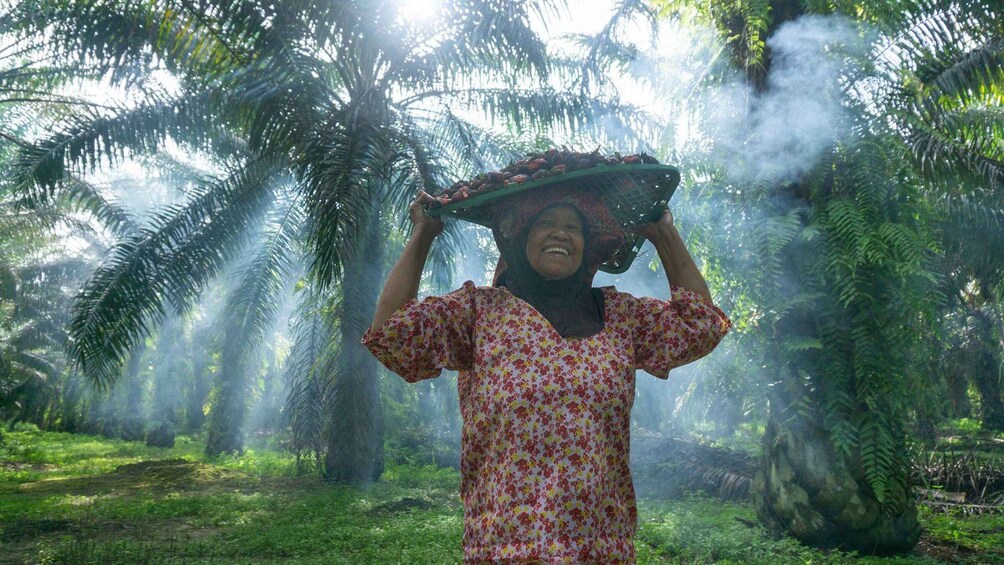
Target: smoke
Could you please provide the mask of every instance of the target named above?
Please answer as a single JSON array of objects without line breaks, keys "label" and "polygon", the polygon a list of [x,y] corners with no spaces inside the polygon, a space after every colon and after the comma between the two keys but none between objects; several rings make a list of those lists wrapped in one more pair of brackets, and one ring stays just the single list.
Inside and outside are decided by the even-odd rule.
[{"label": "smoke", "polygon": [[[678,28],[669,28],[672,35],[633,69],[653,91],[656,101],[650,108],[668,120],[661,154],[682,171],[685,179],[670,204],[684,237],[692,238],[690,250],[707,275],[705,260],[736,281],[756,277],[743,269],[755,269],[760,262],[756,242],[765,220],[784,213],[773,198],[770,211],[759,209],[756,201],[740,193],[753,183],[768,186],[799,181],[834,145],[851,141],[853,124],[845,88],[857,71],[853,66],[865,56],[872,43],[867,31],[841,16],[809,16],[784,24],[766,41],[772,64],[762,89],[754,89],[740,72],[722,73],[720,67],[725,58],[709,38],[718,36],[712,29],[685,34]],[[668,432],[715,423],[715,428],[728,433],[744,420],[753,424],[765,413],[766,384],[772,381],[754,340],[734,333],[709,357],[672,371],[668,382],[660,382],[642,373],[637,374],[637,396],[633,418],[636,425],[649,431]],[[629,271],[619,276],[599,275],[596,285],[611,284],[631,294],[665,298],[668,293],[661,268],[655,278],[648,267],[655,255],[648,244]],[[725,288],[719,288],[716,302],[737,316],[744,316]],[[735,432],[749,436],[756,426]]]},{"label": "smoke", "polygon": [[725,86],[713,94],[708,131],[718,142],[719,158],[731,179],[738,182],[758,181],[772,183],[798,181],[802,173],[814,165],[822,153],[835,144],[847,140],[850,134],[851,121],[843,101],[841,77],[846,77],[848,61],[865,54],[869,43],[859,32],[857,27],[842,16],[806,16],[783,25],[766,42],[773,58],[766,88],[761,94],[740,83]]},{"label": "smoke", "polygon": [[463,276],[460,281],[472,280],[479,285],[491,285],[494,277],[495,268],[499,258],[499,253],[495,245],[491,230],[484,227],[471,225],[465,231],[465,236],[470,242],[463,261]]}]

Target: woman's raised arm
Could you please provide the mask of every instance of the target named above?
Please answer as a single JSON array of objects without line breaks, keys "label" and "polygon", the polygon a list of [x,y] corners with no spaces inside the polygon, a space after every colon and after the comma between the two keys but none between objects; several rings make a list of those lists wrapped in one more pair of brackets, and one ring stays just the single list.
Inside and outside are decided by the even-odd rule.
[{"label": "woman's raised arm", "polygon": [[682,237],[675,227],[672,214],[667,207],[659,220],[642,226],[639,231],[650,241],[654,244],[664,268],[670,284],[689,289],[706,298],[708,302],[713,303],[709,287],[686,247]]},{"label": "woman's raised arm", "polygon": [[409,208],[409,215],[413,225],[412,234],[402,253],[389,274],[379,298],[371,330],[376,332],[399,309],[410,300],[416,298],[422,272],[433,240],[441,233],[443,228],[442,221],[425,213],[423,204],[435,198],[421,190]]}]

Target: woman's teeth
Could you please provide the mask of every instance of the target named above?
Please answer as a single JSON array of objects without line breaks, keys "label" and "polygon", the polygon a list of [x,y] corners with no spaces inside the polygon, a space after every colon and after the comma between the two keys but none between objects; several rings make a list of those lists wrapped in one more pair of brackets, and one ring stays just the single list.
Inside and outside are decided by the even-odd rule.
[{"label": "woman's teeth", "polygon": [[544,253],[559,253],[565,256],[569,256],[570,254],[568,250],[560,247],[549,247],[544,249]]}]

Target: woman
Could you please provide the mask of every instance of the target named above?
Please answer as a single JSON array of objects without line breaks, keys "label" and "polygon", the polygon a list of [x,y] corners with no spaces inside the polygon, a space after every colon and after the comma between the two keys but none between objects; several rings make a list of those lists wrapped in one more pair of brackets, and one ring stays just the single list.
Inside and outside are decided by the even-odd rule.
[{"label": "woman", "polygon": [[630,416],[636,368],[666,379],[670,369],[704,356],[714,348],[730,327],[729,319],[712,303],[709,289],[685,247],[668,209],[658,221],[641,227],[641,233],[655,245],[671,286],[671,301],[634,297],[611,288],[591,288],[594,271],[624,242],[623,230],[601,203],[569,186],[512,197],[497,208],[493,232],[501,254],[494,287],[476,287],[469,281],[451,294],[415,301],[423,266],[432,242],[442,229],[442,222],[425,214],[422,205],[433,198],[422,191],[410,208],[413,234],[385,283],[373,324],[362,341],[386,366],[410,382],[437,376],[443,367],[459,371],[458,386],[463,425],[461,495],[465,510],[464,549],[466,562],[633,563],[636,508],[628,461]]}]

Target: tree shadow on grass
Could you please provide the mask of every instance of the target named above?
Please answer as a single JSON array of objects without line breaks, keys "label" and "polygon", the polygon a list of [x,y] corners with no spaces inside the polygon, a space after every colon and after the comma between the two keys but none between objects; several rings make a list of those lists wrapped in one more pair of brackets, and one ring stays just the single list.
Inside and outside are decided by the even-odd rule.
[{"label": "tree shadow on grass", "polygon": [[65,495],[106,495],[115,493],[134,494],[138,491],[149,491],[154,494],[182,490],[200,490],[216,488],[229,489],[248,485],[248,478],[239,472],[182,459],[144,461],[119,466],[111,472],[100,475],[57,479],[47,479],[19,485],[16,491],[28,494]]},{"label": "tree shadow on grass", "polygon": [[[129,463],[104,474],[60,479],[42,479],[0,489],[0,536],[7,536],[0,552],[0,564],[33,562],[125,564],[150,563],[248,563],[272,559],[320,563],[454,563],[460,560],[461,515],[456,490],[439,485],[434,488],[413,476],[413,484],[403,485],[390,481],[364,489],[326,484],[317,477],[288,477],[247,475],[239,471],[181,459]],[[4,527],[13,520],[17,526]]]},{"label": "tree shadow on grass", "polygon": [[[14,502],[14,514],[0,521],[1,563],[23,563],[36,561],[40,551],[58,546],[60,562],[100,562],[107,549],[101,540],[121,539],[119,553],[134,554],[144,543],[150,546],[181,540],[187,545],[215,535],[217,529],[192,526],[186,517],[128,518],[110,519],[86,508],[97,499],[104,503],[118,499],[125,506],[139,507],[150,500],[156,505],[179,492],[202,498],[222,493],[260,491],[263,487],[261,481],[232,470],[183,459],[169,459],[138,462],[122,465],[107,473],[80,477],[42,479],[18,484],[0,491],[0,495]],[[85,508],[74,516],[62,517],[60,507],[74,497],[84,497],[83,503],[68,502]],[[18,500],[26,511],[18,512]]]}]

